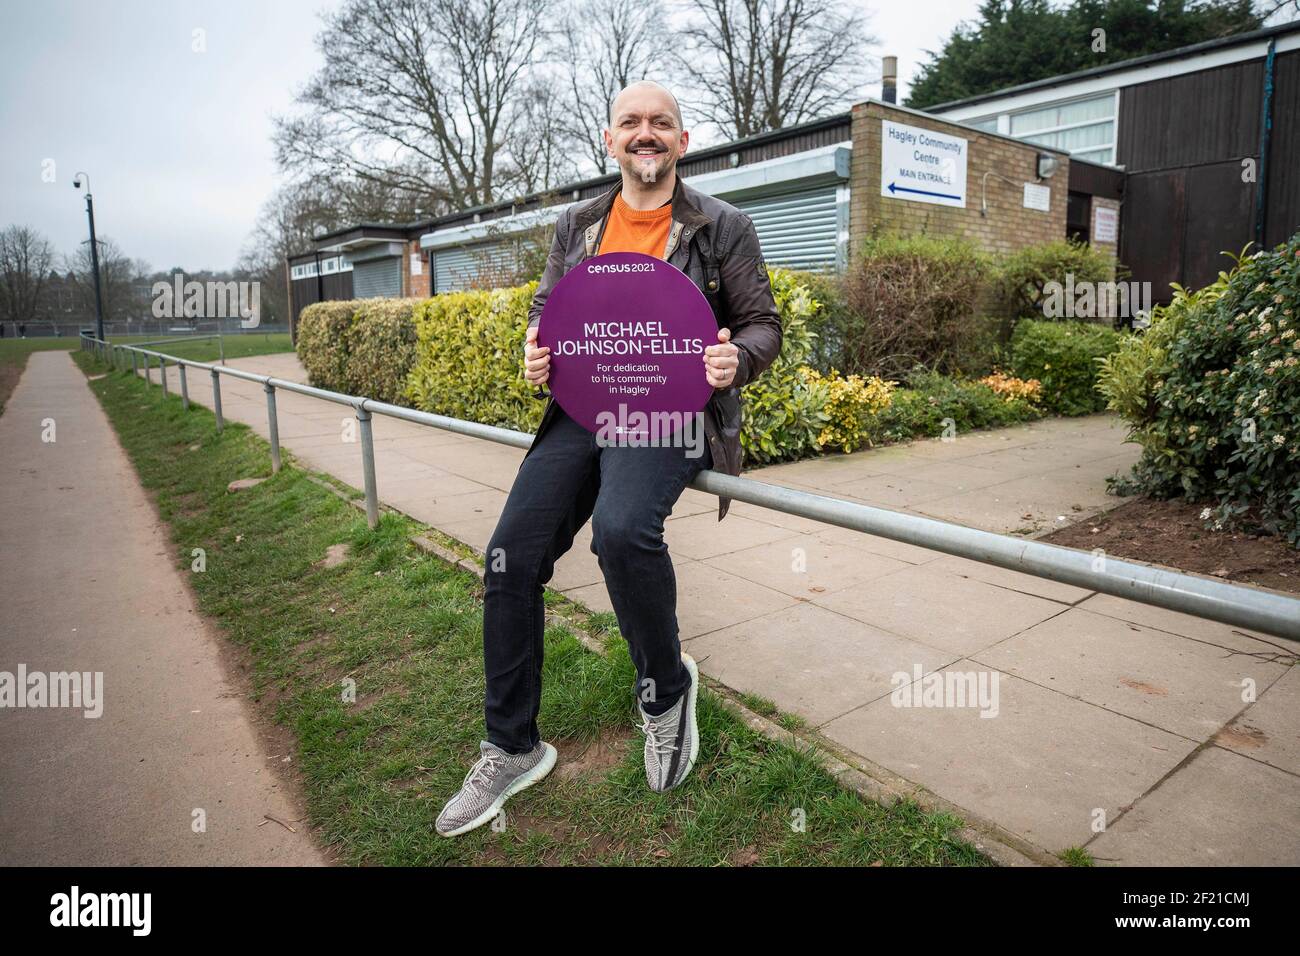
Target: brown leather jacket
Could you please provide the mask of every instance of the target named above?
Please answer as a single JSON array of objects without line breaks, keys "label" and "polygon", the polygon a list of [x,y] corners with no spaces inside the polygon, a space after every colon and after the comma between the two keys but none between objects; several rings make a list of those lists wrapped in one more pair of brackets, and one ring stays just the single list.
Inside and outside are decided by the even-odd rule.
[{"label": "brown leather jacket", "polygon": [[[692,189],[678,175],[672,198],[673,221],[663,258],[689,276],[711,304],[718,326],[731,329],[730,341],[739,347],[739,365],[733,386],[715,390],[704,412],[704,429],[712,451],[715,470],[739,476],[742,465],[740,434],[740,389],[760,375],[778,356],[782,341],[782,329],[755,228],[750,217],[730,204]],[[603,195],[570,206],[560,214],[546,267],[529,310],[529,327],[537,325],[551,289],[568,270],[596,254],[614,198],[623,186],[621,179]],[[556,405],[550,396],[536,435],[539,439],[553,418]],[[726,515],[731,499],[719,498],[719,521]]]}]

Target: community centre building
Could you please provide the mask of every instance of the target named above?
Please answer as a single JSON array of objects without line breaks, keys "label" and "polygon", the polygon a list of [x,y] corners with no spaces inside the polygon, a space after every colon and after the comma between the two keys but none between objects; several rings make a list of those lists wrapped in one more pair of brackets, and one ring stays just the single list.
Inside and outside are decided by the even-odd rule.
[{"label": "community centre building", "polygon": [[[1271,246],[1300,229],[1300,170],[1291,158],[1300,150],[1300,22],[1052,78],[919,111],[880,100],[864,100],[845,113],[687,153],[677,172],[696,189],[728,201],[752,217],[768,264],[800,269],[843,270],[860,241],[879,232],[963,236],[996,253],[1069,236],[1093,244],[1127,267],[1132,281],[1150,282],[1153,300],[1167,301],[1171,281],[1194,287],[1211,280],[1224,265],[1220,251],[1238,251],[1250,241]],[[522,237],[554,220],[565,207],[607,191],[621,174],[615,173],[411,224],[356,224],[315,238],[312,248],[288,258],[294,325],[302,309],[316,301],[383,296],[425,296],[493,284],[494,264],[508,263]]]}]

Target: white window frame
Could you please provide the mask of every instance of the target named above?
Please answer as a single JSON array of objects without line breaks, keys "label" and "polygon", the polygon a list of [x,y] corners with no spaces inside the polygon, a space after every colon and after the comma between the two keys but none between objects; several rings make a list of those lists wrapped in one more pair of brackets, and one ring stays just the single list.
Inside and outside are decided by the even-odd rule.
[{"label": "white window frame", "polygon": [[[1105,98],[1096,92],[1074,96],[1055,101],[1039,103],[1016,110],[985,115],[957,121],[965,125],[989,121],[996,116],[998,133],[1028,144],[1047,149],[1058,149],[1072,156],[1077,155],[1085,161],[1100,162],[1106,165],[1116,165],[1118,153],[1120,102],[1120,88],[1110,90],[1113,102],[1112,113],[1108,119],[1095,119],[1046,127],[1023,134],[1011,132],[1011,120],[1014,115],[1020,115]],[[1028,137],[1038,137],[1085,127],[1101,125],[1106,122],[1113,124],[1110,142],[1095,144],[1075,151],[1059,146],[1047,146],[1032,142]],[[1111,158],[1105,161],[1090,159],[1090,155],[1107,151]]]}]

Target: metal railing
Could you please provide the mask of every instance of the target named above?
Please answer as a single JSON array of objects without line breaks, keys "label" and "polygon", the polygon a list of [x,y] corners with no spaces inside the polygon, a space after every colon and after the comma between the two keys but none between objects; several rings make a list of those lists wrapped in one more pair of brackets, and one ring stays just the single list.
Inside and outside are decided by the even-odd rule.
[{"label": "metal railing", "polygon": [[135,347],[141,348],[166,344],[186,343],[214,339],[218,341],[219,355],[218,361],[222,365],[226,364],[224,348],[224,336],[220,332],[216,333],[177,337],[140,342],[135,343]]},{"label": "metal railing", "polygon": [[[710,494],[1082,588],[1300,642],[1300,599],[1055,545],[1004,535],[717,472],[705,469],[690,486]],[[186,367],[210,372],[217,431],[224,429],[219,378],[223,375],[262,384],[265,391],[273,472],[281,468],[275,395],[280,389],[353,408],[359,427],[367,520],[373,528],[379,518],[371,418],[376,414],[527,449],[535,437],[524,432],[447,417],[223,366],[175,357],[136,346],[114,345],[83,335],[80,344],[117,369],[139,373],[141,357],[147,382],[152,361],[157,360],[164,395],[168,394],[167,363],[178,366],[181,401],[188,410]]]}]

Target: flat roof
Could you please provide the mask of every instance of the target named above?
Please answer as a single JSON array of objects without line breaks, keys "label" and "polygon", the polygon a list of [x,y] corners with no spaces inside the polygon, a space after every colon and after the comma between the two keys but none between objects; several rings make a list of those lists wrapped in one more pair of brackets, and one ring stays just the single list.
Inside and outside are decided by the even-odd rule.
[{"label": "flat roof", "polygon": [[[430,231],[439,225],[520,205],[527,205],[538,202],[547,196],[566,193],[603,184],[613,184],[622,175],[618,170],[604,175],[574,181],[506,200],[501,200],[406,224],[380,223],[351,224],[313,237],[313,242],[319,243],[360,230]],[[688,153],[680,162],[685,163],[706,160],[735,150],[778,141],[821,129],[851,124],[851,112],[842,112],[800,124],[757,134]],[[290,259],[314,254],[305,252],[294,255]]]}]

